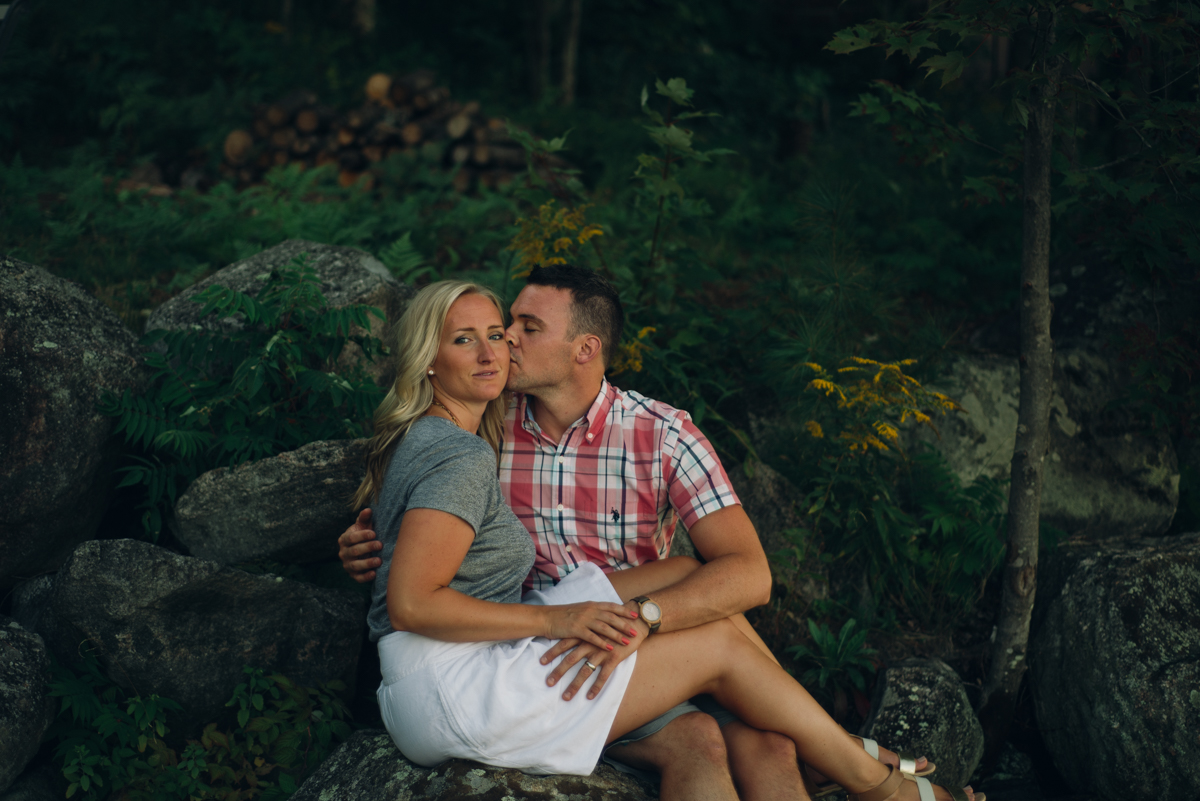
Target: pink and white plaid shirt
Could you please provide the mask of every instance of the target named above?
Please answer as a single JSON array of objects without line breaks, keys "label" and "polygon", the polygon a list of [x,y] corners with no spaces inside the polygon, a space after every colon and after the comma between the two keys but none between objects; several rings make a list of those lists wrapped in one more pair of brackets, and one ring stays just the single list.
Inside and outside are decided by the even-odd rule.
[{"label": "pink and white plaid shirt", "polygon": [[605,381],[596,400],[584,417],[574,423],[556,444],[545,435],[535,421],[526,397],[519,395],[507,414],[499,472],[502,491],[516,514],[533,536],[536,552],[534,567],[525,583],[526,589],[547,589],[584,562],[593,562],[608,573],[668,556],[678,517],[689,528],[708,513],[739,503],[727,475],[709,443],[685,412],[633,392],[624,392]]}]

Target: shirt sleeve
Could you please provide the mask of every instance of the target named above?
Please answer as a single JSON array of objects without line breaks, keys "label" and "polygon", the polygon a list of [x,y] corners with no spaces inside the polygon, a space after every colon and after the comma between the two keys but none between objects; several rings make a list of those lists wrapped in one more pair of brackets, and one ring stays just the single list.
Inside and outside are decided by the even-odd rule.
[{"label": "shirt sleeve", "polygon": [[668,452],[664,454],[664,468],[670,503],[686,528],[692,528],[696,521],[713,512],[740,502],[722,465],[709,442],[694,424],[688,414],[682,413],[677,437],[672,448],[670,441],[664,443]]},{"label": "shirt sleeve", "polygon": [[481,448],[466,440],[460,439],[437,450],[414,480],[405,509],[423,508],[432,509],[453,514],[468,523],[477,535],[491,507],[491,492],[495,484],[495,458],[490,448],[485,445]]}]

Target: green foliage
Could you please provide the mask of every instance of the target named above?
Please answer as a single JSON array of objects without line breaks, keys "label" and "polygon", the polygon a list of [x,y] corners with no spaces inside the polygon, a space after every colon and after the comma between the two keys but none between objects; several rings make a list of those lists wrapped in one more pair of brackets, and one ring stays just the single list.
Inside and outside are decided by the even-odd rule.
[{"label": "green foliage", "polygon": [[177,331],[154,330],[143,336],[146,363],[154,372],[146,394],[107,394],[100,405],[103,413],[117,419],[116,429],[132,449],[120,486],[140,486],[145,490],[143,527],[155,540],[180,491],[200,474],[217,466],[231,466],[296,448],[315,440],[359,437],[367,434],[366,422],[383,394],[358,359],[341,358],[348,346],[372,361],[383,354],[381,342],[369,334],[370,317],[384,318],[378,309],[354,305],[336,309],[328,307],[314,272],[303,257],[269,275],[254,296],[217,285],[209,286],[192,299],[202,306],[199,317],[212,325]]},{"label": "green foliage", "polygon": [[808,620],[808,628],[811,638],[812,646],[801,644],[787,649],[788,653],[802,663],[811,663],[812,667],[804,671],[801,680],[807,685],[815,684],[824,691],[828,685],[831,689],[844,691],[853,688],[861,692],[866,692],[866,678],[875,672],[875,667],[870,658],[877,652],[865,645],[868,633],[865,629],[855,633],[856,619],[850,618],[842,627],[839,633],[834,634],[826,624]]},{"label": "green foliage", "polygon": [[907,420],[933,427],[932,415],[961,410],[946,395],[928,390],[902,370],[906,363],[879,363],[857,357],[834,374],[813,363],[804,366],[814,375],[807,388],[822,399],[805,425],[818,466],[807,477],[806,518],[811,538],[835,560],[843,574],[859,573],[877,602],[883,601],[932,627],[951,625],[980,598],[987,576],[997,566],[1003,550],[1002,523],[1003,494],[996,482],[982,476],[966,488],[937,452],[923,452],[911,457],[900,448],[900,431]]},{"label": "green foliage", "polygon": [[237,800],[287,798],[350,731],[347,708],[339,696],[346,688],[338,680],[309,689],[282,676],[245,666],[246,681],[237,686],[228,704],[235,720],[209,723],[198,739],[171,738],[167,715],[181,710],[175,702],[155,696],[130,695],[106,677],[92,652],[84,650],[82,662],[72,667],[54,663],[49,695],[62,699],[58,716],[47,734],[68,783],[67,798],[96,799],[119,797],[137,801],[157,801],[164,798]]}]

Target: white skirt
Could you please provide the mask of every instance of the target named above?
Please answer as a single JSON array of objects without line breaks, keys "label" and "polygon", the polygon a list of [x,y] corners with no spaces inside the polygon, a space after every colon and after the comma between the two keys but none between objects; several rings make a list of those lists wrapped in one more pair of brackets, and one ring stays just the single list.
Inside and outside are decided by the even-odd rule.
[{"label": "white skirt", "polygon": [[[519,769],[529,773],[589,775],[596,766],[636,663],[636,653],[619,664],[596,699],[586,699],[586,687],[568,703],[560,695],[582,666],[572,668],[556,686],[548,687],[545,680],[553,668],[538,661],[554,642],[539,636],[499,642],[449,643],[408,632],[393,632],[377,641],[383,679],[377,695],[384,724],[402,753],[417,765],[432,766],[451,758],[471,759],[494,766]],[[529,593],[522,602],[549,605],[594,601],[621,602],[602,570],[587,562],[547,591]]]}]

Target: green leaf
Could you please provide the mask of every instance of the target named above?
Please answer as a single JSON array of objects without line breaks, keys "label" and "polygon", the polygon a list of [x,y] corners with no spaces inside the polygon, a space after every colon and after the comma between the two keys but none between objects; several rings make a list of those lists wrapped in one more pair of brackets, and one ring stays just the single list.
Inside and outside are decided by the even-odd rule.
[{"label": "green leaf", "polygon": [[824,48],[832,51],[837,54],[847,54],[873,45],[874,32],[865,26],[859,25],[837,31],[832,39]]},{"label": "green leaf", "polygon": [[967,63],[966,56],[960,51],[953,51],[944,55],[932,56],[919,66],[927,69],[926,78],[937,72],[942,72],[941,86],[943,87],[960,77]]},{"label": "green leaf", "polygon": [[695,91],[688,88],[685,79],[676,77],[670,79],[664,84],[661,80],[656,80],[656,89],[657,93],[666,97],[677,104],[684,106],[692,106],[691,99]]}]

